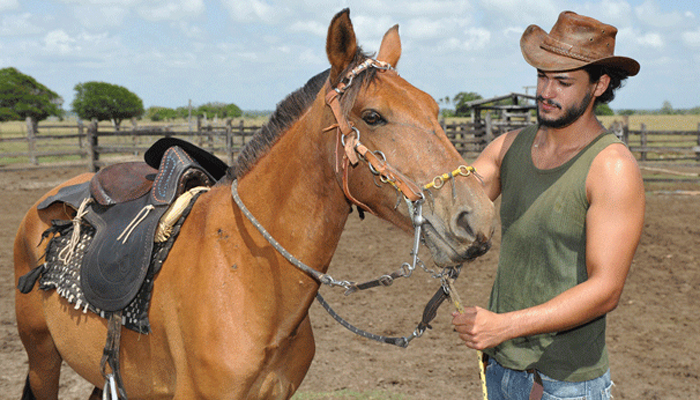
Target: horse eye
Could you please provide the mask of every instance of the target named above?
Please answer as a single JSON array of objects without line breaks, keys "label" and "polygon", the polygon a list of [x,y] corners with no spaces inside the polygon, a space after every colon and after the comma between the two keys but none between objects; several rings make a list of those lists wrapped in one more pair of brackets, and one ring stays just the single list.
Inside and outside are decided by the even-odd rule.
[{"label": "horse eye", "polygon": [[362,118],[364,122],[371,126],[375,126],[384,124],[386,121],[379,113],[373,110],[367,110],[362,113]]}]

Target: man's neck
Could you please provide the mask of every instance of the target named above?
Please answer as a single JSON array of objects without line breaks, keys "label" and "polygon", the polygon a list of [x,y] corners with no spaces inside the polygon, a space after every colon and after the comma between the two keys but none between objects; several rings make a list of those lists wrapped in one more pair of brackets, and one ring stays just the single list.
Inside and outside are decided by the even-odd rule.
[{"label": "man's neck", "polygon": [[563,164],[575,156],[582,149],[590,143],[605,130],[603,126],[591,112],[583,115],[571,124],[560,128],[556,128],[540,126],[534,141],[532,150],[532,158],[535,166],[541,169],[551,169]]}]

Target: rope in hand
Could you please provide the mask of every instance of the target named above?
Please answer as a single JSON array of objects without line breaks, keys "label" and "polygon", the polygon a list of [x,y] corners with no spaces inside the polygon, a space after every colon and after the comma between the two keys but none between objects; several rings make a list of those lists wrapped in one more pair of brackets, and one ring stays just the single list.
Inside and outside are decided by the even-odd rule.
[{"label": "rope in hand", "polygon": [[[463,306],[460,298],[458,294],[454,289],[453,280],[448,277],[445,280],[447,284],[449,292],[449,296],[454,305],[456,309],[460,313],[464,313],[465,310]],[[481,350],[477,350],[477,358],[479,369],[479,373],[481,381],[482,387],[483,399],[488,400],[488,393],[486,383],[485,373],[483,361],[483,355]]]}]

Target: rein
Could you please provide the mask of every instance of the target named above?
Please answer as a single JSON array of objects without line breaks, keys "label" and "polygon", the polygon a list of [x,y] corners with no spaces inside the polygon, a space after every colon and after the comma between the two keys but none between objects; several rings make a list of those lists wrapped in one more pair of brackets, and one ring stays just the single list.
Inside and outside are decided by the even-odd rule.
[{"label": "rein", "polygon": [[320,283],[332,287],[339,286],[345,288],[345,295],[380,286],[390,286],[396,278],[409,277],[418,265],[434,278],[441,280],[441,286],[425,307],[422,320],[410,335],[402,337],[388,337],[370,333],[355,327],[335,313],[318,291],[316,297],[320,304],[343,326],[357,334],[370,339],[405,348],[413,338],[422,336],[426,328],[431,328],[430,323],[435,316],[437,309],[450,293],[448,282],[457,278],[462,266],[445,268],[439,273],[427,268],[418,255],[424,220],[422,210],[425,199],[423,192],[432,188],[439,189],[448,181],[458,176],[466,177],[476,172],[472,166],[461,165],[453,171],[437,176],[426,185],[419,185],[389,164],[381,151],[371,151],[360,142],[360,131],[349,122],[342,112],[339,99],[351,85],[355,77],[369,68],[375,68],[381,71],[395,71],[393,67],[387,63],[372,59],[367,59],[349,72],[335,88],[330,88],[327,92],[325,98],[337,122],[322,131],[337,130],[336,159],[335,171],[342,174],[342,188],[346,197],[350,202],[375,215],[372,209],[357,199],[350,193],[348,179],[348,167],[357,165],[360,160],[365,161],[373,174],[379,176],[380,182],[389,184],[402,194],[408,206],[414,230],[413,248],[410,253],[412,258],[411,263],[405,261],[397,271],[364,283],[345,280],[336,280],[330,275],[317,271],[296,258],[275,240],[272,236],[252,214],[243,203],[238,194],[238,181],[234,180],[231,186],[232,197],[241,211],[267,241],[290,263]]}]

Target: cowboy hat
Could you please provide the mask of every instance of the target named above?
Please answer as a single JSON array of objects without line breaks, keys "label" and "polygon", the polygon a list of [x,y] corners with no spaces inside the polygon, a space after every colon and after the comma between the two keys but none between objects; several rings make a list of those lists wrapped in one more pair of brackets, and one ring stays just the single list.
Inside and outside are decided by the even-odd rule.
[{"label": "cowboy hat", "polygon": [[636,75],[640,68],[639,63],[633,59],[614,55],[615,39],[617,28],[588,17],[579,15],[570,11],[565,11],[560,14],[558,19],[549,34],[536,25],[530,25],[522,35],[520,43],[522,53],[525,59],[529,64],[542,71],[566,71],[581,68],[590,65],[600,65],[618,68],[624,71],[630,76]]}]

